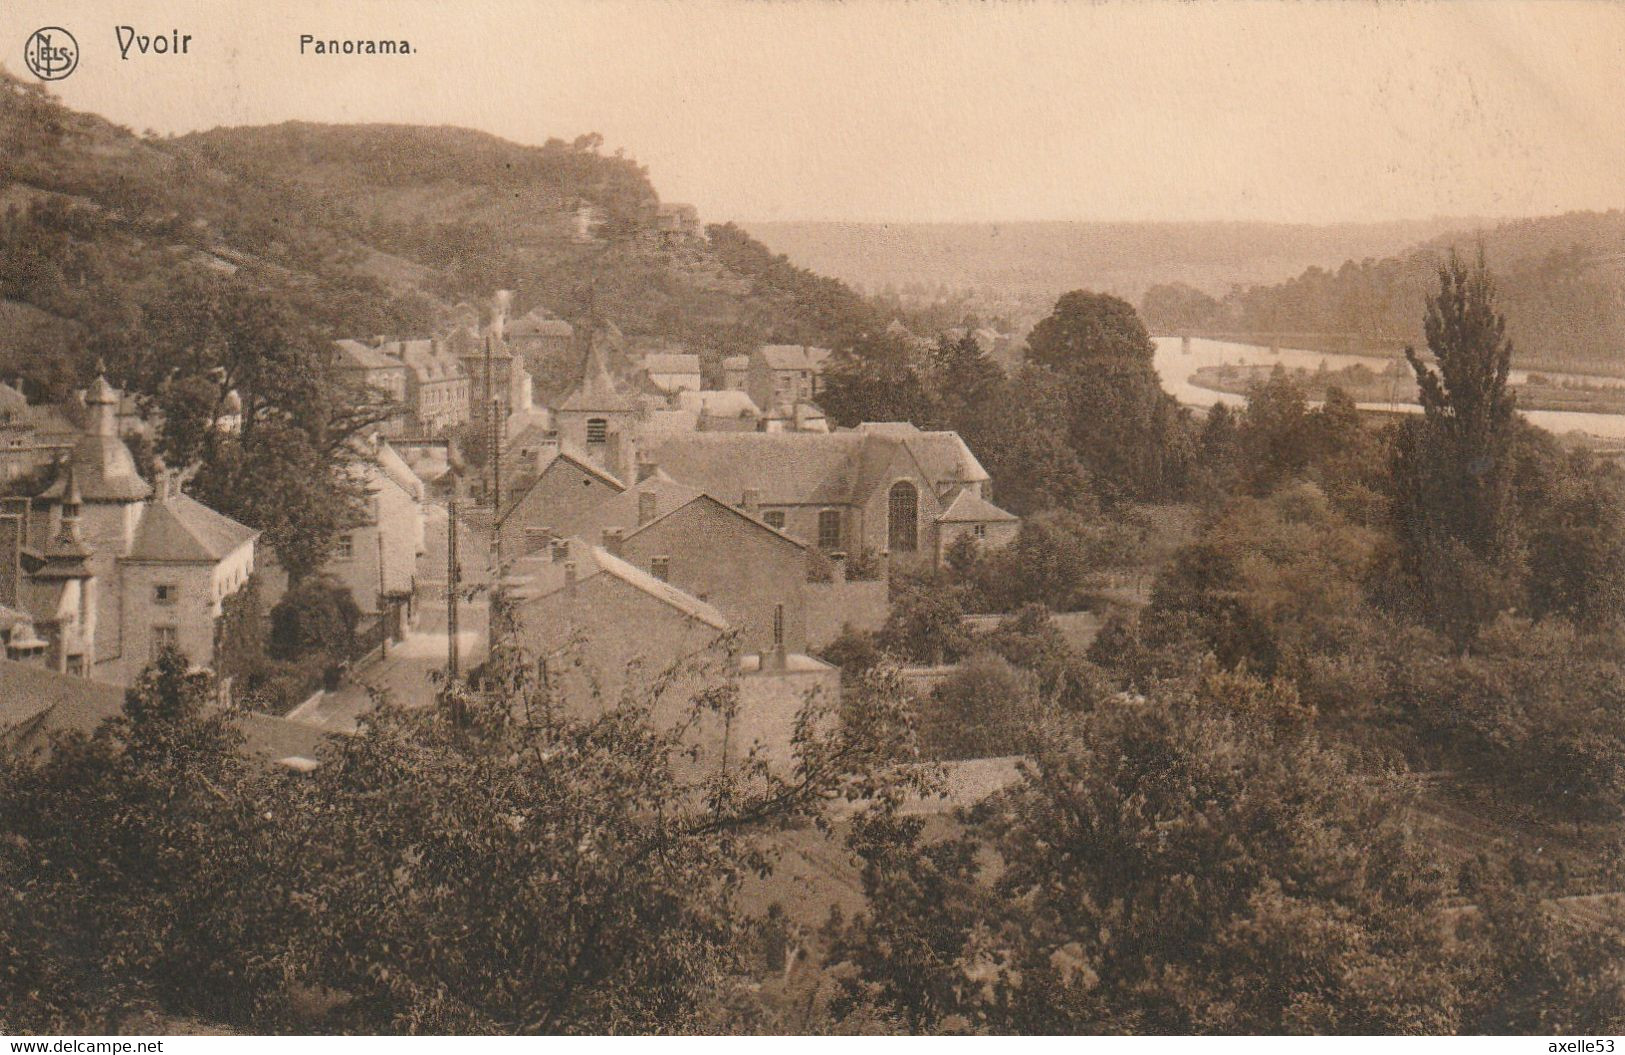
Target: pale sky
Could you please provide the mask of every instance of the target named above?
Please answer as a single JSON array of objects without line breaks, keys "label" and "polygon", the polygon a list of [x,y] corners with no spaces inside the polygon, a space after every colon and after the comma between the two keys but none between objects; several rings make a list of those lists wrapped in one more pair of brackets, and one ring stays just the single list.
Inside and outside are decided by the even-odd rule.
[{"label": "pale sky", "polygon": [[[21,74],[23,42],[40,25],[63,25],[80,41],[79,70],[51,86],[66,103],[141,130],[165,132],[284,121],[456,123],[528,144],[593,131],[646,166],[664,200],[695,203],[706,220],[829,219],[880,221],[1146,220],[1359,221],[1451,215],[1509,216],[1625,206],[1625,3],[1536,2],[1013,4],[954,2],[594,2],[292,0],[275,4],[202,0],[10,0],[0,7],[0,63]],[[414,56],[300,57],[298,36],[410,39]],[[191,33],[190,55],[120,58],[114,27],[122,23],[144,34]]]}]

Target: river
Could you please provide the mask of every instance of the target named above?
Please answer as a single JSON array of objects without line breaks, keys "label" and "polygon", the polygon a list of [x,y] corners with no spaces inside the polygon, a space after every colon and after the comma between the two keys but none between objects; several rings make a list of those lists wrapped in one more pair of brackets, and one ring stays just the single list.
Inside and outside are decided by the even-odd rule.
[{"label": "river", "polygon": [[[1265,364],[1279,362],[1290,368],[1299,367],[1315,370],[1323,363],[1332,371],[1360,363],[1378,371],[1394,362],[1392,357],[1330,353],[1282,347],[1277,353],[1264,346],[1205,339],[1191,339],[1187,353],[1180,337],[1156,337],[1154,362],[1164,388],[1185,404],[1206,407],[1222,402],[1232,405],[1244,405],[1245,397],[1204,388],[1191,383],[1190,376],[1199,368],[1235,364]],[[1580,431],[1599,438],[1625,440],[1625,415],[1565,411],[1531,410],[1520,411],[1530,422],[1557,434]],[[1536,371],[1554,380],[1575,379],[1596,383],[1625,385],[1624,379]],[[1363,409],[1408,412],[1420,412],[1418,405],[1402,403],[1360,404]],[[1512,380],[1521,382],[1527,375],[1527,371],[1513,370]]]}]

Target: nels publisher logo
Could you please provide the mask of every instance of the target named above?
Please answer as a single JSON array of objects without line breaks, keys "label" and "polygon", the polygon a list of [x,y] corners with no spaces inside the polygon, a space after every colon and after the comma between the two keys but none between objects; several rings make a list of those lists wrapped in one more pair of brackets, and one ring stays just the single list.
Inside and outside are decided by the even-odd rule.
[{"label": "nels publisher logo", "polygon": [[75,38],[66,30],[59,27],[46,27],[35,31],[29,38],[24,47],[24,60],[29,70],[37,77],[43,80],[61,80],[71,74],[77,66],[79,59],[79,50]]}]

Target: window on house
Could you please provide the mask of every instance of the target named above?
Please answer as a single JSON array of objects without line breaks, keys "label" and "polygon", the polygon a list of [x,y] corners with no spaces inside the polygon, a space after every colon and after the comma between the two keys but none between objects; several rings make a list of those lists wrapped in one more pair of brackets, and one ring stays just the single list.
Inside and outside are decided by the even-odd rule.
[{"label": "window on house", "polygon": [[893,552],[914,552],[918,545],[918,490],[912,483],[906,480],[896,482],[890,490],[888,498],[888,545]]},{"label": "window on house", "polygon": [[818,546],[825,550],[838,550],[841,546],[841,516],[839,510],[824,510],[819,513],[818,522]]},{"label": "window on house", "polygon": [[669,581],[669,556],[656,556],[651,559],[650,572],[656,578],[662,581]]},{"label": "window on house", "polygon": [[607,419],[593,418],[587,420],[586,429],[586,442],[594,444],[607,442]]},{"label": "window on house", "polygon": [[785,527],[786,519],[785,512],[781,510],[765,511],[763,517],[764,522],[773,528],[781,530]]},{"label": "window on house", "polygon": [[178,592],[177,585],[170,583],[161,583],[153,585],[153,603],[157,605],[173,605],[177,603]]},{"label": "window on house", "polygon": [[973,536],[979,540],[984,540],[986,537],[986,525],[978,524],[973,527]]},{"label": "window on house", "polygon": [[172,625],[157,625],[152,628],[151,647],[151,658],[156,661],[166,649],[178,648],[178,629]]},{"label": "window on house", "polygon": [[335,543],[334,560],[339,561],[347,561],[354,558],[354,539],[352,535],[346,534],[338,537]]}]

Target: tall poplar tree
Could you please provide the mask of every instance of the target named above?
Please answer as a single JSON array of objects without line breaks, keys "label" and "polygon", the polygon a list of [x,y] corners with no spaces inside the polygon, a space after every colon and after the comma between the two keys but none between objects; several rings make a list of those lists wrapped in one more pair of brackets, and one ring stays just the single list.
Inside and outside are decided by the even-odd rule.
[{"label": "tall poplar tree", "polygon": [[1464,648],[1481,625],[1515,602],[1520,584],[1518,535],[1512,483],[1517,419],[1508,380],[1513,347],[1505,335],[1506,321],[1494,308],[1495,287],[1481,252],[1470,268],[1454,252],[1439,270],[1439,292],[1427,301],[1424,326],[1431,362],[1409,346],[1405,354],[1416,376],[1424,414],[1419,421],[1408,422],[1396,450],[1394,509],[1403,562],[1423,613]]}]

